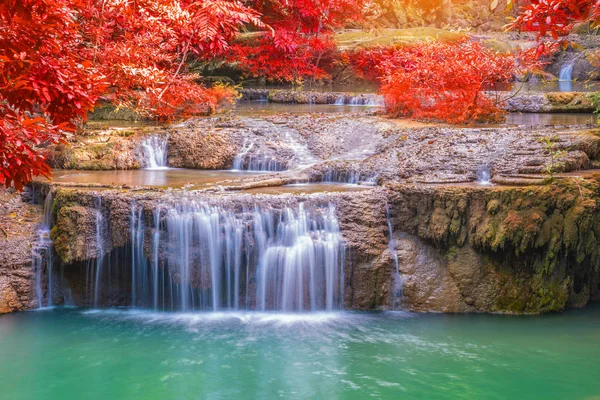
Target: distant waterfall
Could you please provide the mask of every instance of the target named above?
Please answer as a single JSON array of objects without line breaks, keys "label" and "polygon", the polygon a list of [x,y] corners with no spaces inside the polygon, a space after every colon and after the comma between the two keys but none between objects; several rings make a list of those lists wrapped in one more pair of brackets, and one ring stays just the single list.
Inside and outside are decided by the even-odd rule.
[{"label": "distant waterfall", "polygon": [[[44,218],[43,222],[39,227],[37,233],[37,240],[33,241],[32,252],[32,265],[35,276],[35,290],[38,308],[44,307],[44,297],[46,298],[46,302],[45,306],[49,307],[53,305],[53,257],[53,245],[50,236],[50,231],[52,224],[52,207],[54,196],[50,190],[45,199],[43,213]],[[44,296],[44,268],[45,266],[46,284],[46,296]]]},{"label": "distant waterfall", "polygon": [[559,81],[562,82],[569,82],[573,80],[572,75],[575,63],[572,61],[568,61],[562,65],[559,76]]},{"label": "distant waterfall", "polygon": [[340,94],[335,97],[333,104],[335,105],[362,106],[381,107],[385,106],[383,97],[379,95],[373,94]]},{"label": "distant waterfall", "polygon": [[[333,205],[310,205],[302,204],[280,208],[256,206],[246,209],[232,209],[190,200],[184,200],[175,204],[162,205],[150,211],[134,203],[131,210],[130,257],[130,277],[122,276],[120,286],[125,289],[129,285],[130,305],[161,310],[188,311],[201,310],[236,310],[245,309],[291,311],[337,310],[343,308],[343,272],[345,248]],[[110,274],[115,277],[120,270],[103,262],[105,268],[95,277],[93,298],[96,305],[104,290],[104,297],[109,296]]]},{"label": "distant waterfall", "polygon": [[151,136],[141,142],[140,147],[142,155],[141,164],[146,169],[164,169],[168,168],[167,155],[167,138],[165,134],[160,136]]}]

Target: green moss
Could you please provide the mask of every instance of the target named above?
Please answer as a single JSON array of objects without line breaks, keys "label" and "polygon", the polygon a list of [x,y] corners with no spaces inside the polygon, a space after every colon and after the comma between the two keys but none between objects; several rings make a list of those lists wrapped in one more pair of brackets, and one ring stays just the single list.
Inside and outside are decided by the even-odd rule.
[{"label": "green moss", "polygon": [[489,200],[487,207],[487,212],[491,214],[492,215],[494,215],[499,211],[501,203],[498,200],[494,199],[490,201]]},{"label": "green moss", "polygon": [[[414,188],[407,194],[407,198],[413,199],[416,218],[410,219],[426,222],[406,231],[427,240],[433,241],[450,263],[460,263],[456,256],[462,252],[462,246],[467,245],[480,255],[485,279],[495,289],[490,292],[498,298],[486,299],[493,303],[492,311],[520,313],[540,313],[562,310],[570,300],[571,284],[577,275],[586,282],[597,278],[596,266],[600,265],[600,249],[597,242],[600,237],[600,176],[591,176],[584,179],[559,179],[552,185],[517,188],[497,187],[485,190],[453,189],[444,188],[414,195]],[[464,244],[460,238],[466,234]]]}]

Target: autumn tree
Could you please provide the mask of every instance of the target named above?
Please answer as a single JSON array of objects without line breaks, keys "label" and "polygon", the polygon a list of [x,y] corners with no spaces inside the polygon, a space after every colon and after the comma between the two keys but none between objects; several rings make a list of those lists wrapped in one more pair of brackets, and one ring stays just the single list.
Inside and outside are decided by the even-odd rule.
[{"label": "autumn tree", "polygon": [[41,144],[56,143],[63,139],[64,132],[74,132],[73,120],[85,118],[88,110],[92,109],[101,91],[105,88],[103,76],[95,69],[90,60],[82,57],[83,39],[81,32],[81,23],[76,16],[76,9],[83,7],[83,0],[5,0],[0,7],[0,69],[0,184],[7,186],[14,185],[18,190],[36,175],[50,176],[50,170],[43,156],[36,150]]},{"label": "autumn tree", "polygon": [[96,2],[87,2],[88,6],[80,14],[84,22],[83,33],[88,44],[84,57],[92,61],[106,78],[110,88],[108,95],[112,102],[120,106],[131,108],[149,116],[165,120],[214,111],[220,102],[233,99],[235,91],[222,87],[206,88],[195,83],[199,76],[187,72],[187,62],[191,56],[208,58],[223,54],[228,48],[229,43],[241,28],[247,24],[264,27],[259,14],[236,0],[139,0],[135,1],[103,0],[100,7]]},{"label": "autumn tree", "polygon": [[248,76],[264,78],[271,81],[300,83],[307,79],[317,80],[327,78],[337,55],[337,48],[333,40],[333,32],[350,21],[359,21],[362,17],[362,10],[367,0],[254,0],[249,2],[255,10],[263,14],[263,21],[273,29],[272,34],[251,35],[233,45],[230,52],[228,59],[238,65]]},{"label": "autumn tree", "polygon": [[380,91],[384,97],[387,111],[392,116],[454,123],[491,122],[500,120],[504,114],[498,102],[484,94],[484,90],[492,88],[495,83],[508,81],[513,78],[515,59],[511,54],[493,52],[479,43],[463,38],[453,42],[433,41],[395,47],[377,47],[357,52],[351,56],[352,62],[360,73],[367,78],[377,77],[381,84]]},{"label": "autumn tree", "polygon": [[50,170],[39,150],[40,146],[62,141],[67,133],[74,132],[77,120],[84,120],[101,95],[118,106],[130,107],[148,116],[165,120],[213,111],[221,102],[233,99],[233,90],[221,87],[207,88],[193,83],[197,76],[188,73],[186,63],[190,53],[205,57],[222,54],[227,50],[228,44],[242,27],[249,24],[263,28],[259,13],[234,0],[6,0],[0,4],[0,132],[0,183],[20,189],[36,175],[50,176]]}]

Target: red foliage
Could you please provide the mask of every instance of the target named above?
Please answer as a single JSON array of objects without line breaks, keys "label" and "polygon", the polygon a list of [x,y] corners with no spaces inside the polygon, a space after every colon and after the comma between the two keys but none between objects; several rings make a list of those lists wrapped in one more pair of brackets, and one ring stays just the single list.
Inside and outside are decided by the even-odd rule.
[{"label": "red foliage", "polygon": [[83,38],[79,32],[80,26],[73,13],[73,9],[82,5],[81,0],[6,0],[0,7],[0,65],[0,114],[2,118],[0,125],[0,183],[8,187],[13,184],[18,190],[35,175],[51,175],[43,156],[36,153],[35,147],[43,142],[55,143],[61,140],[65,131],[74,131],[73,119],[85,118],[88,110],[92,108],[100,92],[104,87],[101,75],[84,59],[79,56]]},{"label": "red foliage", "polygon": [[186,60],[190,54],[205,57],[222,54],[228,49],[228,43],[245,23],[263,26],[258,14],[237,0],[6,0],[0,4],[0,114],[0,183],[19,189],[36,175],[50,176],[50,169],[36,147],[42,144],[55,143],[63,139],[65,133],[75,131],[75,120],[83,120],[103,93],[118,105],[131,107],[149,116],[165,120],[213,111],[217,106],[234,98],[234,90],[220,86],[208,89],[193,83],[197,76],[186,73]]},{"label": "red foliage", "polygon": [[[580,22],[588,22],[595,26],[600,25],[600,0],[532,0],[529,4],[521,9],[520,14],[515,21],[507,26],[508,29],[517,29],[527,31],[538,31],[538,41],[543,37],[551,36],[555,41],[540,42],[536,48],[527,50],[523,57],[538,59],[542,56],[550,55],[560,48],[566,49],[570,43],[561,38],[570,33],[575,23]],[[580,47],[573,43],[573,47]]]},{"label": "red foliage", "polygon": [[535,31],[539,32],[538,38],[549,35],[556,40],[570,32],[576,22],[591,22],[596,24],[600,24],[600,0],[532,0],[530,4],[522,8],[519,16],[509,27],[511,30],[517,28],[522,30]]},{"label": "red foliage", "polygon": [[270,81],[300,83],[307,78],[318,80],[329,77],[329,71],[337,53],[336,47],[330,35],[310,36],[278,28],[273,36],[262,36],[256,43],[248,44],[240,44],[232,46],[228,59],[233,62],[239,62],[239,66],[247,76],[258,77],[263,77]]},{"label": "red foliage", "polygon": [[330,32],[336,28],[343,27],[347,21],[358,20],[362,18],[362,9],[367,0],[252,0],[248,1],[254,9],[263,15],[263,21],[275,29],[284,28],[291,31],[298,31],[307,34],[316,34],[324,32]]},{"label": "red foliage", "polygon": [[213,101],[214,90],[233,96],[233,90],[218,89],[210,90],[194,83],[198,76],[186,73],[186,61],[191,54],[200,57],[211,57],[224,53],[228,47],[228,43],[242,26],[249,23],[259,26],[263,26],[258,13],[246,7],[240,1],[216,0],[201,0],[197,1],[181,0],[139,0],[135,1],[105,0],[101,9],[92,1],[83,13],[86,39],[93,45],[88,48],[86,58],[94,60],[110,84],[112,101],[121,106],[132,108],[149,116],[165,120],[211,112],[218,106]]},{"label": "red foliage", "polygon": [[362,19],[361,11],[367,0],[254,0],[250,4],[263,15],[263,21],[273,29],[272,34],[264,34],[253,40],[240,41],[233,45],[228,57],[228,61],[239,62],[239,66],[248,76],[263,77],[271,81],[300,83],[307,78],[315,80],[327,78],[338,53],[332,35],[333,29],[343,26],[346,22]]},{"label": "red foliage", "polygon": [[478,43],[464,39],[456,42],[430,42],[393,48],[376,48],[364,51],[359,57],[353,57],[359,69],[368,77],[373,70],[378,72],[381,83],[381,92],[385,98],[386,108],[389,114],[423,120],[432,120],[453,123],[467,123],[477,121],[495,121],[503,117],[503,112],[493,100],[483,94],[482,91],[497,82],[508,82],[514,73],[515,58],[508,54],[492,52]]}]

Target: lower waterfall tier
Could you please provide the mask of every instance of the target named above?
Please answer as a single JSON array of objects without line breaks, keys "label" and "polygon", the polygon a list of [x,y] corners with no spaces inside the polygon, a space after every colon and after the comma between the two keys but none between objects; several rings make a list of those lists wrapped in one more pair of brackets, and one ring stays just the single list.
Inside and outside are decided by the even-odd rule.
[{"label": "lower waterfall tier", "polygon": [[586,305],[597,294],[600,281],[598,240],[600,233],[599,180],[593,176],[582,180],[535,187],[393,185],[356,192],[267,195],[111,190],[94,191],[55,187],[51,211],[54,266],[37,263],[41,305],[65,303],[86,306],[133,306],[161,310],[259,310],[300,311],[348,309],[452,312],[543,313]]},{"label": "lower waterfall tier", "polygon": [[153,209],[145,209],[142,204],[132,203],[130,216],[130,240],[126,246],[105,252],[105,233],[109,228],[101,208],[98,211],[96,238],[87,248],[99,255],[83,265],[85,285],[74,292],[78,304],[101,306],[120,304],[163,310],[233,310],[246,309],[296,311],[336,310],[342,308],[344,247],[334,207],[330,205],[307,207],[302,203],[277,209],[257,206],[249,209],[235,210],[191,200],[184,200],[172,205],[162,205]]}]

